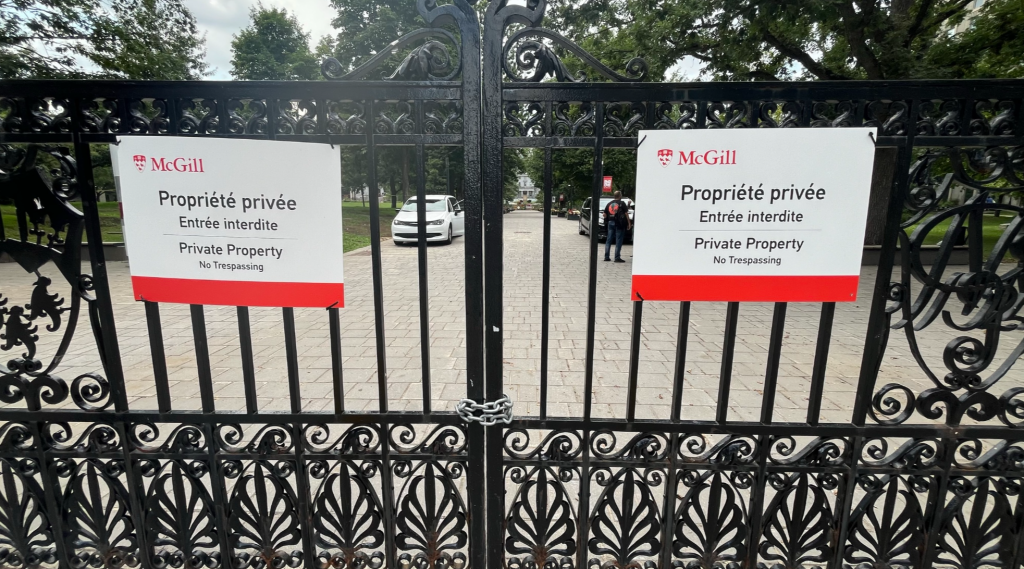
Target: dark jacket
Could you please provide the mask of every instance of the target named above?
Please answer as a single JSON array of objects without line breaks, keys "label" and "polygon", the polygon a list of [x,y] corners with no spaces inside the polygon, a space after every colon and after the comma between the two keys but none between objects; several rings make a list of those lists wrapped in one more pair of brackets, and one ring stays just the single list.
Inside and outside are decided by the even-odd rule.
[{"label": "dark jacket", "polygon": [[607,204],[604,210],[604,214],[606,222],[613,221],[620,226],[629,226],[628,211],[628,204],[621,200],[613,200]]}]

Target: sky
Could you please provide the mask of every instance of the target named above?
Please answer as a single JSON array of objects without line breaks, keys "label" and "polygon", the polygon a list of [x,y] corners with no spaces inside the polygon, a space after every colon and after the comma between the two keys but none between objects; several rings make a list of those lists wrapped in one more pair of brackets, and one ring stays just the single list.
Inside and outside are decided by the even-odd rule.
[{"label": "sky", "polygon": [[[248,25],[250,8],[258,3],[258,0],[184,0],[187,6],[196,18],[199,29],[206,33],[207,49],[207,63],[213,68],[209,80],[230,80],[232,35]],[[287,9],[289,13],[294,14],[305,31],[311,34],[311,44],[315,44],[321,36],[333,33],[330,23],[336,13],[326,0],[275,0],[264,2],[264,5]]]}]

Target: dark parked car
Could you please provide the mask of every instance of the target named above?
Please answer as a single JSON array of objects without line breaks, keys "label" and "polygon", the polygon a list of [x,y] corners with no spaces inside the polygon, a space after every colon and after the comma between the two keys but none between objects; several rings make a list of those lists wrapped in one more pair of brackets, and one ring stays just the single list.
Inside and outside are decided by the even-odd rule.
[{"label": "dark parked car", "polygon": [[[598,239],[602,242],[606,237],[606,233],[604,215],[604,210],[608,203],[614,199],[610,197],[602,197],[599,202],[600,206],[597,212],[592,212],[591,204],[592,199],[587,197],[581,208],[579,222],[579,235],[590,235],[592,213],[596,215],[598,221],[597,225]],[[629,206],[629,219],[634,222],[635,204],[630,198],[621,198]],[[625,241],[632,243],[633,237],[633,228],[626,233]]]}]

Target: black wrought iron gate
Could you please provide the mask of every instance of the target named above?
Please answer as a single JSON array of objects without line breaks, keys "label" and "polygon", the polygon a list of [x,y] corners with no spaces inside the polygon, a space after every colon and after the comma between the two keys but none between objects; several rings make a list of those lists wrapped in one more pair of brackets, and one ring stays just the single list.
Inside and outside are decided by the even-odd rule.
[{"label": "black wrought iron gate", "polygon": [[[620,75],[542,24],[545,3],[492,3],[479,13],[462,0],[443,6],[420,0],[425,25],[349,74],[325,61],[323,83],[0,81],[1,202],[5,215],[0,251],[18,264],[0,265],[0,347],[11,356],[0,376],[0,563],[4,567],[518,567],[523,569],[669,567],[1019,567],[1024,557],[1023,383],[1012,367],[1024,351],[1020,330],[1024,211],[1014,193],[1024,190],[1024,81],[665,84],[644,81],[644,62],[631,60]],[[596,231],[589,240],[581,416],[556,417],[550,410],[552,203],[544,201],[537,413],[520,404],[509,424],[504,365],[502,152],[532,148],[544,159],[543,196],[552,195],[552,154],[568,147],[593,149],[593,201],[599,198],[604,150],[634,148],[639,129],[835,127],[876,125],[880,157],[895,170],[875,172],[883,219],[864,336],[842,403],[849,406],[842,420],[822,420],[827,382],[838,374],[829,361],[836,315],[857,315],[826,303],[816,310],[815,346],[805,375],[782,371],[787,327],[797,326],[784,303],[773,306],[768,341],[753,353],[765,366],[756,394],[757,420],[732,418],[737,338],[748,324],[737,302],[723,307],[724,329],[710,337],[690,319],[698,307],[680,304],[664,416],[638,419],[638,393],[653,380],[643,370],[643,302],[633,302],[622,416],[598,418],[593,411],[599,280]],[[191,350],[172,354],[164,350],[186,313],[145,302],[143,328],[117,329],[132,306],[112,293],[90,151],[120,136],[241,137],[300,141],[361,149],[371,166],[385,145],[414,148],[419,199],[426,195],[425,153],[428,146],[462,146],[466,205],[464,349],[465,401],[438,408],[433,390],[427,246],[418,245],[420,410],[393,410],[379,204],[371,198],[372,357],[378,411],[354,410],[346,399],[345,328],[337,307],[325,313],[331,388],[323,411],[310,406],[293,308],[280,309],[284,365],[277,376],[253,363],[276,346],[254,344],[251,309],[237,307],[237,366],[245,409],[226,410],[213,374],[224,350],[208,334],[208,307],[190,306]],[[706,420],[688,419],[682,408],[696,393],[687,356],[711,354],[718,371]],[[776,421],[780,381],[800,381],[808,397],[798,420]],[[587,83],[558,58],[567,52],[605,80]],[[369,80],[394,55],[409,52],[400,66],[384,80]],[[184,379],[167,361],[183,356],[196,362]],[[949,332],[948,344],[935,350],[921,337]],[[266,411],[268,396],[287,400],[287,411]],[[373,165],[365,173],[371,196],[380,185]],[[93,335],[76,330],[85,307]],[[1006,215],[985,232],[979,230],[996,211]],[[83,231],[90,270],[82,272]]]}]

